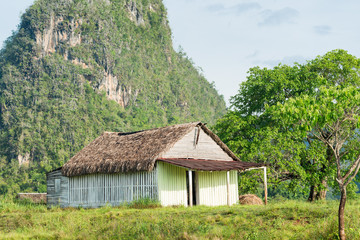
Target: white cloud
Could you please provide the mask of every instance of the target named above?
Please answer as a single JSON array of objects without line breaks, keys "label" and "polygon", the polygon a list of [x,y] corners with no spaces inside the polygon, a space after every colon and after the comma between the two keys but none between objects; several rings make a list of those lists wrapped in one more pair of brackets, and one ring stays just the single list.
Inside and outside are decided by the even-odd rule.
[{"label": "white cloud", "polygon": [[319,26],[314,26],[314,28],[313,28],[316,34],[323,35],[329,35],[331,32],[332,28],[328,25],[317,25]]},{"label": "white cloud", "polygon": [[228,7],[223,4],[219,3],[217,4],[209,5],[207,8],[208,11],[213,12],[220,14],[229,15],[240,15],[246,12],[253,10],[258,10],[262,8],[260,4],[256,2],[248,2],[246,3],[240,3],[235,5],[229,6]]},{"label": "white cloud", "polygon": [[257,60],[253,62],[255,64],[262,65],[270,67],[274,67],[280,64],[293,65],[294,65],[295,61],[297,63],[303,64],[304,62],[305,64],[308,59],[302,56],[298,55],[293,55],[295,56],[286,56],[282,59],[278,59],[264,60],[263,61]]},{"label": "white cloud", "polygon": [[299,15],[299,12],[295,9],[287,7],[282,9],[274,11],[272,10],[267,10],[263,11],[264,19],[257,25],[261,26],[274,25],[279,25],[285,23],[294,23],[293,20],[295,18]]},{"label": "white cloud", "polygon": [[245,57],[246,59],[255,58],[257,55],[258,57],[259,52],[260,51],[256,50],[254,52],[250,54]]}]

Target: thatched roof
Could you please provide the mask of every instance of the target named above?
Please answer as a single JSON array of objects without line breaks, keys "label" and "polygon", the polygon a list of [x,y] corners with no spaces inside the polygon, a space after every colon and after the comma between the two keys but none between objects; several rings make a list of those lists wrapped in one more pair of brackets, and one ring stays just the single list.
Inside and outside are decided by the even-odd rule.
[{"label": "thatched roof", "polygon": [[112,173],[142,171],[151,171],[154,167],[156,161],[160,155],[168,150],[178,141],[197,126],[202,128],[224,151],[236,161],[240,161],[222,141],[203,124],[199,122],[189,123],[129,133],[105,132],[84,148],[68,161],[62,168],[63,175],[68,176],[74,176],[97,173]]}]

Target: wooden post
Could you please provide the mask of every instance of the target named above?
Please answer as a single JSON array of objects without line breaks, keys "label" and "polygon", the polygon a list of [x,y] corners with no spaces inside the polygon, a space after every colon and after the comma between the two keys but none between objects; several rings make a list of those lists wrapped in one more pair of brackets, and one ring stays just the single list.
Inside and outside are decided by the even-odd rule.
[{"label": "wooden post", "polygon": [[192,172],[189,168],[188,174],[190,175],[188,175],[189,183],[189,206],[192,207],[193,205],[193,195],[192,184],[193,186],[192,181]]},{"label": "wooden post", "polygon": [[265,166],[264,169],[264,189],[265,205],[267,205],[267,193],[268,195],[267,188],[267,171],[266,173],[267,168]]},{"label": "wooden post", "polygon": [[231,172],[227,171],[227,205],[230,206],[230,173]]}]

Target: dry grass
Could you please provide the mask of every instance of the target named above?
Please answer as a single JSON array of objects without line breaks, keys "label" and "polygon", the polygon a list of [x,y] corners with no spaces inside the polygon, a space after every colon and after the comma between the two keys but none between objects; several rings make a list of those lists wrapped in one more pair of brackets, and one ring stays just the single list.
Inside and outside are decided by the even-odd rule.
[{"label": "dry grass", "polygon": [[243,205],[264,205],[263,201],[257,196],[253,194],[246,194],[244,195],[240,195],[239,198],[239,203]]}]

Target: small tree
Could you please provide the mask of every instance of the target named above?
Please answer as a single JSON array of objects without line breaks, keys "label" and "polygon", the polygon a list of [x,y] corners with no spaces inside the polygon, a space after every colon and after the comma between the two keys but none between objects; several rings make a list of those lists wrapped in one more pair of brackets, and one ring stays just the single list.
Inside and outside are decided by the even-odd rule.
[{"label": "small tree", "polygon": [[[323,87],[319,89],[315,95],[305,95],[295,98],[290,99],[283,104],[278,104],[269,108],[275,117],[285,125],[291,126],[290,131],[304,132],[304,134],[316,138],[325,144],[332,152],[332,157],[328,163],[336,165],[336,173],[335,177],[338,184],[341,195],[338,213],[339,227],[339,236],[341,240],[345,239],[345,231],[344,214],[346,199],[346,190],[349,183],[354,179],[358,172],[360,167],[360,144],[359,140],[360,136],[360,89],[356,87],[341,88],[341,86],[335,87]],[[306,131],[296,131],[302,129]]]}]

